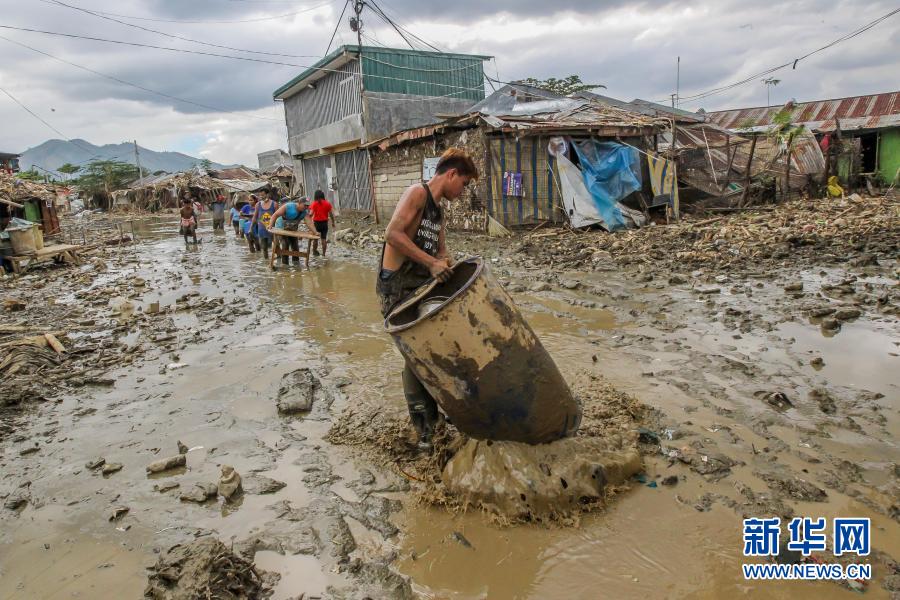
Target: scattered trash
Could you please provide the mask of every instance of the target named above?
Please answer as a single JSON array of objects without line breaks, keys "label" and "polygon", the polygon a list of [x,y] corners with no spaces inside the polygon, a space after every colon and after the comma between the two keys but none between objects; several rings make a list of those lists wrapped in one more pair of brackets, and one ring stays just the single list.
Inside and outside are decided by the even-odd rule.
[{"label": "scattered trash", "polygon": [[218,494],[224,497],[227,501],[231,500],[232,496],[241,491],[241,476],[230,466],[224,464],[221,468],[221,476],[218,485]]},{"label": "scattered trash", "polygon": [[99,457],[92,460],[85,464],[85,468],[91,470],[95,470],[101,467],[106,463],[105,458]]},{"label": "scattered trash", "polygon": [[793,408],[793,404],[784,392],[776,391],[772,392],[758,391],[753,395],[763,400],[763,401],[777,410],[782,411]]},{"label": "scattered trash", "polygon": [[317,379],[308,368],[300,368],[283,376],[278,393],[277,408],[279,413],[287,415],[309,411],[312,407],[313,400],[315,391],[319,384]]},{"label": "scattered trash", "polygon": [[101,472],[103,476],[108,476],[122,470],[124,464],[120,463],[107,463],[102,466]]},{"label": "scattered trash", "polygon": [[242,598],[251,599],[268,597],[271,593],[261,576],[264,572],[257,571],[252,562],[241,557],[230,550],[220,541],[209,537],[205,537],[189,543],[178,544],[168,549],[149,570],[148,584],[143,597],[154,600],[176,600],[200,598]]},{"label": "scattered trash", "polygon": [[177,455],[155,461],[146,467],[147,474],[158,473],[184,466],[186,465],[186,458],[184,454]]},{"label": "scattered trash", "polygon": [[113,509],[108,519],[110,521],[116,521],[129,512],[129,507],[125,506],[120,506]]},{"label": "scattered trash", "polygon": [[458,531],[453,531],[450,537],[455,541],[459,543],[463,546],[470,549],[474,549],[474,547],[462,533]]},{"label": "scattered trash", "polygon": [[181,501],[187,501],[191,502],[202,503],[214,498],[218,495],[218,485],[214,483],[205,482],[207,483],[197,483],[188,491],[182,493],[180,497]]}]

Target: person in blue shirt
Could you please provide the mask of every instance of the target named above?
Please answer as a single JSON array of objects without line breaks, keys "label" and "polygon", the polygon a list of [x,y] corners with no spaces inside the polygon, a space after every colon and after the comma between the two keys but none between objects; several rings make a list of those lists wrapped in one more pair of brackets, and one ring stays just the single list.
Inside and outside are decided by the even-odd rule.
[{"label": "person in blue shirt", "polygon": [[254,234],[253,217],[258,200],[256,194],[251,194],[250,199],[250,203],[244,205],[241,209],[241,217],[240,222],[243,235],[247,239],[249,248],[252,253],[259,249],[259,244]]},{"label": "person in blue shirt", "polygon": [[[282,200],[282,204],[275,212],[272,217],[278,228],[280,222],[280,228],[290,231],[298,231],[300,222],[304,222],[310,231],[314,231],[314,227],[305,197],[298,200],[293,200],[285,196]],[[291,237],[281,236],[282,249],[285,250],[299,252],[299,239]],[[288,256],[281,256],[282,264],[288,265]],[[295,264],[299,264],[299,257],[292,257]]]}]

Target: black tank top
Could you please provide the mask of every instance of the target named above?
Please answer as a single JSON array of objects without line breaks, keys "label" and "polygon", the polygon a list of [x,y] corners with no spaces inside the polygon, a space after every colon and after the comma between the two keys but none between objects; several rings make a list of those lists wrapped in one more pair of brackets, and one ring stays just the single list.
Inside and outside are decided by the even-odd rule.
[{"label": "black tank top", "polygon": [[440,208],[435,201],[427,184],[421,183],[426,192],[427,197],[420,224],[413,239],[414,244],[432,257],[436,256],[439,250],[439,240],[442,218],[442,213]]}]

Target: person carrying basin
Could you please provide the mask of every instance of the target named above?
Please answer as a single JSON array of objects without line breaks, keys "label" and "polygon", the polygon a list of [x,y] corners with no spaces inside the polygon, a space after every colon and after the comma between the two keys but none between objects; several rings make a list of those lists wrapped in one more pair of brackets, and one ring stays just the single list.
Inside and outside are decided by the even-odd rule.
[{"label": "person carrying basin", "polygon": [[[451,201],[459,197],[470,182],[478,178],[478,171],[471,157],[462,149],[452,148],[444,152],[440,158],[433,177],[428,181],[410,186],[402,195],[387,226],[379,264],[376,288],[380,301],[382,314],[385,318],[396,304],[432,277],[445,282],[452,274],[452,264],[446,247],[445,222],[439,202],[442,197]],[[402,374],[403,388],[411,421],[419,437],[419,448],[431,449],[433,431],[438,419],[438,408],[434,399],[415,375],[409,364],[405,364]]]}]

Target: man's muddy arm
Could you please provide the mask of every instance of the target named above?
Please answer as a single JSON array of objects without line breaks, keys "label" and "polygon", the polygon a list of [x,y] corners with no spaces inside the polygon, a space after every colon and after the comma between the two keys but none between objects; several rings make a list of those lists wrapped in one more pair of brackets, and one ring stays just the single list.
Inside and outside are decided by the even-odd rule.
[{"label": "man's muddy arm", "polygon": [[439,237],[439,247],[437,255],[437,259],[445,260],[448,266],[452,266],[446,246],[446,237],[445,233],[446,229],[443,225],[440,230]]}]

